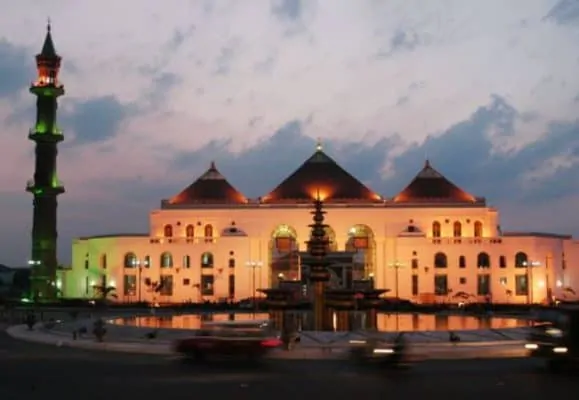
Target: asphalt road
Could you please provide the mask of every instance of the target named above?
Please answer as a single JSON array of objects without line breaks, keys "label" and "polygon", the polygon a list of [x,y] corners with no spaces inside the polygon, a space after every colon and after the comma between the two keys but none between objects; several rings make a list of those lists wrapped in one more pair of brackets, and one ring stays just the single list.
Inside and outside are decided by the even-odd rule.
[{"label": "asphalt road", "polygon": [[554,375],[545,372],[536,361],[527,359],[430,361],[415,365],[411,370],[394,372],[363,370],[344,362],[330,361],[277,361],[260,369],[237,366],[194,367],[182,365],[173,359],[166,357],[93,352],[34,344],[13,340],[0,331],[0,400],[23,400],[49,397],[60,400],[99,399],[156,399],[169,400],[198,398],[205,395],[220,399],[230,395],[240,400],[247,399],[305,400],[326,398],[341,399],[355,398],[364,400],[381,399],[467,398],[471,400],[482,399],[523,399],[527,400],[562,397],[579,392],[579,381],[576,374]]}]

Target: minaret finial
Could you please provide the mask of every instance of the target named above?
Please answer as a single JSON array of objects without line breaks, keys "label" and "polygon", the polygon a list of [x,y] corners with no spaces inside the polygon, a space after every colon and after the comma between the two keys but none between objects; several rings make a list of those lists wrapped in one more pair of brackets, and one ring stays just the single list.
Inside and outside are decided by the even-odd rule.
[{"label": "minaret finial", "polygon": [[317,138],[316,151],[322,151],[322,142],[320,137]]},{"label": "minaret finial", "polygon": [[51,21],[50,17],[47,17],[47,32],[49,32],[50,34],[51,30]]}]

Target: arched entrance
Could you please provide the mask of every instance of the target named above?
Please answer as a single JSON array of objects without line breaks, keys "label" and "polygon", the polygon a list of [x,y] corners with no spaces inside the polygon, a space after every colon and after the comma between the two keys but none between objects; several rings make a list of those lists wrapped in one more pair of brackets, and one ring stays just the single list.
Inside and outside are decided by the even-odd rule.
[{"label": "arched entrance", "polygon": [[286,224],[281,224],[276,227],[272,233],[270,243],[270,263],[271,267],[270,280],[270,287],[278,287],[280,281],[287,280],[297,280],[299,277],[299,259],[297,237],[296,229]]},{"label": "arched entrance", "polygon": [[348,239],[346,243],[346,251],[357,252],[356,256],[354,257],[353,274],[353,279],[365,279],[374,276],[375,270],[375,262],[376,253],[375,248],[376,246],[373,231],[366,225],[357,224],[351,227],[348,232]]}]

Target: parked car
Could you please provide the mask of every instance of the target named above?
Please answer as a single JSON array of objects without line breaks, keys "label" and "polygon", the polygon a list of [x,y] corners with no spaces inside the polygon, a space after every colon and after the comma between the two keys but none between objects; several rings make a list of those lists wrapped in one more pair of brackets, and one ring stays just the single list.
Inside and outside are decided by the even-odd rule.
[{"label": "parked car", "polygon": [[278,333],[274,330],[270,321],[239,321],[207,322],[202,325],[201,329],[190,337],[174,341],[174,351],[186,360],[200,362],[210,360],[240,359],[259,360],[275,349],[281,346],[282,342]]},{"label": "parked car", "polygon": [[567,366],[579,363],[579,307],[575,306],[559,307],[547,315],[538,317],[540,324],[533,327],[531,333],[528,335],[525,347],[529,352],[529,356],[544,359],[549,369],[553,371],[558,371]]}]

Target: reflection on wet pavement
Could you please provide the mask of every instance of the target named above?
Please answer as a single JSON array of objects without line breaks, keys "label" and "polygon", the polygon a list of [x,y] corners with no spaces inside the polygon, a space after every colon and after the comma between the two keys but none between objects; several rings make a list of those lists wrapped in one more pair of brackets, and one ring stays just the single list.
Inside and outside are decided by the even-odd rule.
[{"label": "reflection on wet pavement", "polygon": [[[513,318],[491,317],[480,317],[457,315],[438,315],[414,313],[398,314],[377,314],[377,325],[378,331],[385,332],[408,331],[427,331],[499,329],[522,327],[528,326],[528,321]],[[269,318],[268,313],[215,313],[213,314],[203,314],[143,316],[115,319],[114,324],[140,327],[174,329],[199,329],[203,321],[238,321]]]}]

